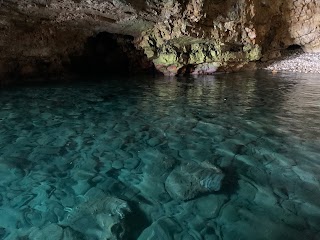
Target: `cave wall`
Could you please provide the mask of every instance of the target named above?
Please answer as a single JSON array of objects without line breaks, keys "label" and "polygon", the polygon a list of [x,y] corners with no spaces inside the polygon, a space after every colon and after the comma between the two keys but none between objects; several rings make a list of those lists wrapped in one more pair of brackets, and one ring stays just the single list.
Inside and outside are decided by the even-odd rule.
[{"label": "cave wall", "polygon": [[283,1],[261,0],[192,0],[183,2],[173,1],[169,2],[162,12],[163,21],[156,23],[154,27],[144,32],[138,41],[138,45],[144,49],[148,57],[153,60],[157,69],[168,75],[173,75],[187,67],[194,74],[205,74],[214,72],[218,70],[227,71],[232,71],[244,68],[254,68],[254,61],[259,60],[266,61],[281,56],[280,51],[293,44],[301,45],[305,51],[314,52],[319,51],[320,23],[320,3],[315,0],[287,0]]},{"label": "cave wall", "polygon": [[78,29],[61,28],[50,25],[41,25],[36,27],[24,24],[20,27],[12,24],[5,26],[7,34],[1,35],[0,46],[0,77],[14,78],[24,78],[40,76],[46,77],[61,74],[65,71],[65,68],[69,61],[69,53],[74,53],[74,54],[82,52],[84,43],[86,39],[87,34]]},{"label": "cave wall", "polygon": [[75,56],[83,54],[88,38],[102,32],[130,35],[134,37],[136,48],[142,50],[159,71],[169,75],[187,72],[194,74],[208,74],[218,71],[232,71],[244,68],[254,68],[254,62],[258,60],[266,61],[280,56],[280,50],[294,44],[301,45],[306,52],[320,52],[320,3],[316,0],[154,0],[26,0],[7,0],[0,2],[0,77],[30,76],[48,74],[57,74],[65,71],[67,66],[70,62],[70,56]]},{"label": "cave wall", "polygon": [[134,39],[132,36],[116,34],[112,34],[107,32],[101,32],[92,36],[88,37],[86,42],[82,51],[74,52],[70,54],[68,64],[70,72],[76,73],[78,75],[99,75],[104,76],[109,74],[118,75],[124,75],[149,72],[154,71],[152,62],[147,57],[142,49],[137,49],[134,45]]}]

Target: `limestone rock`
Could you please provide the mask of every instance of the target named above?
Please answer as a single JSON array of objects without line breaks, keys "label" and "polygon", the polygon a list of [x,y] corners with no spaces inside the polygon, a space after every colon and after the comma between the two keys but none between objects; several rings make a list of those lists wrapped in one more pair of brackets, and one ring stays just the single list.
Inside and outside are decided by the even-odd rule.
[{"label": "limestone rock", "polygon": [[152,149],[147,149],[139,153],[139,156],[144,164],[143,171],[143,177],[141,182],[136,187],[146,196],[150,199],[157,201],[164,201],[163,196],[167,195],[163,184],[171,170],[173,169],[175,164],[176,164],[176,160],[172,158],[169,158],[165,155],[158,151]]},{"label": "limestone rock", "polygon": [[175,168],[169,175],[166,180],[165,184],[165,188],[172,198],[182,200],[188,200],[196,197],[201,194],[220,190],[222,181],[224,177],[222,171],[213,165],[207,162],[203,163],[187,162],[189,163],[184,163]]},{"label": "limestone rock", "polygon": [[81,233],[94,239],[118,239],[124,236],[125,232],[124,220],[125,216],[130,210],[128,204],[123,200],[111,196],[109,197],[104,197],[90,200],[86,201],[71,209],[65,219],[60,224],[60,225],[72,228],[74,230]]},{"label": "limestone rock", "polygon": [[199,64],[194,67],[191,72],[191,74],[195,75],[204,74],[211,74],[217,71],[218,67],[219,67],[219,63],[214,62],[212,63],[207,63]]},{"label": "limestone rock", "polygon": [[171,240],[175,239],[174,234],[180,231],[181,231],[181,227],[171,218],[165,217],[158,220],[152,224],[152,225],[145,229],[139,237],[138,240],[161,240],[165,239],[167,240]]},{"label": "limestone rock", "polygon": [[[128,35],[135,37],[135,46],[143,51],[146,56],[138,54],[140,59],[147,59],[153,62],[157,70],[167,75],[174,75],[180,73],[190,65],[196,66],[195,74],[212,74],[212,68],[207,66],[213,63],[223,66],[231,64],[239,66],[236,68],[224,68],[220,70],[231,69],[240,69],[249,62],[257,61],[263,57],[265,61],[275,56],[271,53],[284,49],[293,44],[300,45],[306,52],[320,52],[320,4],[318,0],[265,0],[261,1],[253,0],[248,1],[232,0],[221,1],[215,0],[211,1],[197,0],[180,1],[176,0],[166,1],[154,0],[148,1],[112,0],[95,1],[79,0],[75,1],[59,0],[42,1],[36,0],[22,1],[9,0],[0,2],[0,76],[5,77],[29,77],[33,75],[47,75],[51,73],[56,74],[67,71],[71,56],[80,56],[85,50],[85,46],[88,38],[104,32]],[[149,61],[142,60],[140,64],[149,66]],[[132,54],[128,51],[129,59]],[[136,58],[131,59],[134,63]]]}]

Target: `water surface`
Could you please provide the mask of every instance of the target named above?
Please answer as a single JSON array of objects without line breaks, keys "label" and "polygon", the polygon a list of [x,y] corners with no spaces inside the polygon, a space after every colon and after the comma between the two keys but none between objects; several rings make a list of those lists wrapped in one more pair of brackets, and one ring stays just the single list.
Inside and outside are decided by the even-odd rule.
[{"label": "water surface", "polygon": [[[320,239],[320,88],[319,75],[278,73],[274,75],[264,71],[255,73],[225,74],[193,78],[137,77],[127,78],[106,77],[99,82],[86,83],[20,87],[0,90],[0,239],[109,239],[177,239],[185,240],[198,239],[248,240],[277,239]],[[166,190],[165,183],[167,177],[175,167],[188,162],[209,163],[221,168],[226,176],[219,192],[200,195],[190,200],[184,201],[172,198]],[[121,222],[121,227],[105,209],[113,204],[114,199],[121,199],[128,203],[131,210]],[[173,163],[164,168],[166,162]],[[127,232],[122,236],[123,228]]]}]

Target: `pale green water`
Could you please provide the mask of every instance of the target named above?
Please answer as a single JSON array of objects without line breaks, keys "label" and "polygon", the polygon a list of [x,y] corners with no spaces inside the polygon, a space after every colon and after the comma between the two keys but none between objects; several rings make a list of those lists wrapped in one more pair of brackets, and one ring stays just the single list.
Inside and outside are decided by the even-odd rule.
[{"label": "pale green water", "polygon": [[[234,74],[192,78],[167,78],[137,77],[129,79],[106,78],[103,82],[14,88],[0,90],[0,239],[160,239],[174,239],[189,240],[196,239],[251,240],[320,239],[320,76],[307,74],[281,74],[273,75],[263,72],[252,74]],[[207,162],[218,166],[226,175],[219,192],[201,195],[187,201],[174,199],[168,194],[165,182],[170,173],[176,167],[189,162],[201,163]],[[132,211],[120,219],[120,213],[112,210],[126,201]]]}]

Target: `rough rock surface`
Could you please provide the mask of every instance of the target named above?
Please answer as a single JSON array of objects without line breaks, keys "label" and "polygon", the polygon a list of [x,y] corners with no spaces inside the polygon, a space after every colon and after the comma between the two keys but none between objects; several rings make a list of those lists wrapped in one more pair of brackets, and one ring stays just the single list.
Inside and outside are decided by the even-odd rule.
[{"label": "rough rock surface", "polygon": [[58,73],[64,71],[70,60],[70,55],[79,55],[83,52],[87,38],[102,32],[108,32],[135,36],[136,47],[141,48],[159,71],[169,75],[186,72],[197,74],[209,74],[218,70],[232,71],[246,67],[248,63],[262,58],[266,60],[277,56],[277,52],[293,44],[299,44],[306,52],[320,52],[320,3],[316,0],[248,0],[146,0],[75,0],[71,1],[63,0],[8,0],[0,2],[0,75],[12,76],[19,75],[26,76],[38,74]]},{"label": "rough rock surface", "polygon": [[166,180],[165,185],[167,191],[172,198],[180,200],[188,200],[200,195],[200,194],[207,193],[220,190],[222,181],[224,176],[220,169],[211,164],[207,162],[201,163],[196,163],[188,162],[177,167],[170,173]]},{"label": "rough rock surface", "polygon": [[127,203],[123,200],[119,199],[115,197],[103,197],[91,200],[83,203],[70,210],[65,220],[59,224],[65,227],[70,227],[74,230],[85,235],[91,236],[92,239],[122,239],[125,233],[125,227],[123,221],[127,213],[131,211]]},{"label": "rough rock surface", "polygon": [[[175,239],[174,233],[178,232],[181,228],[178,224],[178,223],[174,221],[174,219],[166,217],[160,219],[144,230],[143,233],[139,236],[138,240],[145,240],[149,239],[156,240],[166,239],[167,240],[171,240]],[[175,238],[177,239],[182,239],[184,238]],[[170,231],[166,230],[169,229]]]}]

